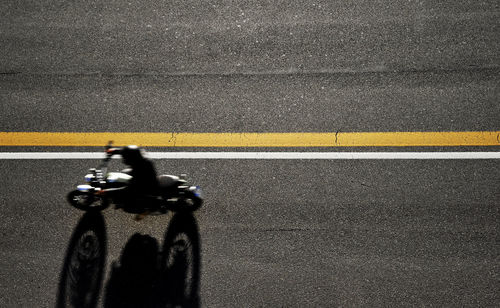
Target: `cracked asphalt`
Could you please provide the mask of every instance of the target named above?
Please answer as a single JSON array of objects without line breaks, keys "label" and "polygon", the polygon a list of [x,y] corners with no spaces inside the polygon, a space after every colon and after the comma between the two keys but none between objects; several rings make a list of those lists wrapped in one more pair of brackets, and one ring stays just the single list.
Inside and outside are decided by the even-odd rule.
[{"label": "cracked asphalt", "polygon": [[[499,7],[497,1],[277,1],[182,1],[145,3],[138,1],[31,2],[33,1],[0,2],[0,131],[131,132],[318,132],[395,131],[499,131]],[[196,216],[201,242],[200,298],[202,307],[463,306],[499,306],[498,254],[500,166],[496,160],[361,160],[357,161],[225,160],[154,160],[159,173],[188,174],[192,182],[204,188],[206,203]],[[87,170],[98,163],[91,160],[0,160],[0,205],[2,215],[0,249],[0,307],[54,307],[67,246],[82,213],[68,206],[64,195],[81,182]],[[135,232],[152,235],[161,244],[171,216],[155,216],[136,223],[129,214],[109,209],[104,214],[108,239],[108,252],[100,302],[102,307],[113,265],[120,257],[127,241]],[[406,148],[399,151],[498,151],[498,147],[476,148]],[[98,151],[94,148],[4,148],[0,151]],[[397,150],[353,148],[357,151]],[[116,161],[113,168],[123,167]]]}]

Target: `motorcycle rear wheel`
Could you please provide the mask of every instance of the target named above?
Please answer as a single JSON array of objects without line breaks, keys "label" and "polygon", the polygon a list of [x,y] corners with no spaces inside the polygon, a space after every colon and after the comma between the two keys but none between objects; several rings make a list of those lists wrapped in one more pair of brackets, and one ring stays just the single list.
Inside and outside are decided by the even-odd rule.
[{"label": "motorcycle rear wheel", "polygon": [[184,196],[178,197],[174,202],[173,200],[167,201],[167,205],[166,209],[170,210],[174,212],[183,213],[191,213],[195,211],[200,208],[203,202],[204,201],[200,198],[195,196],[189,196]]},{"label": "motorcycle rear wheel", "polygon": [[189,191],[187,191],[178,198],[177,202],[173,205],[171,209],[176,212],[183,213],[190,213],[195,211],[201,207],[203,202],[203,199],[197,196],[193,193]]},{"label": "motorcycle rear wheel", "polygon": [[187,197],[187,198],[182,199],[183,203],[182,209],[186,211],[187,212],[191,212],[195,211],[201,207],[203,202],[203,200],[193,194],[189,194]]},{"label": "motorcycle rear wheel", "polygon": [[163,272],[163,289],[160,293],[162,295],[167,307],[200,307],[199,293],[200,277],[200,243],[198,227],[195,219],[193,215],[189,213],[180,213],[174,215],[165,235],[161,257],[160,267]]}]

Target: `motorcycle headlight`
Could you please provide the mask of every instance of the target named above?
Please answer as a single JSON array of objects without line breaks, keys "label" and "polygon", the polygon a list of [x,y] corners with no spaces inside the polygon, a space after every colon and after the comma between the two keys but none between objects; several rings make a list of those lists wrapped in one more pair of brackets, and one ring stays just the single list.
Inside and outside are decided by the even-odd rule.
[{"label": "motorcycle headlight", "polygon": [[77,190],[84,192],[90,192],[94,190],[94,187],[93,187],[89,185],[78,185],[77,188]]}]

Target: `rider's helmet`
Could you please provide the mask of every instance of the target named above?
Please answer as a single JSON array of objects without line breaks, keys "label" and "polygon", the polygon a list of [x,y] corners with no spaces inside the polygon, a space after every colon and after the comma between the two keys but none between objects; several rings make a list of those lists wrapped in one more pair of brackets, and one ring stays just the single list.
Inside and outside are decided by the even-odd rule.
[{"label": "rider's helmet", "polygon": [[135,145],[131,145],[124,147],[121,151],[122,159],[123,157],[123,162],[128,165],[134,165],[144,159],[142,155],[141,150]]}]

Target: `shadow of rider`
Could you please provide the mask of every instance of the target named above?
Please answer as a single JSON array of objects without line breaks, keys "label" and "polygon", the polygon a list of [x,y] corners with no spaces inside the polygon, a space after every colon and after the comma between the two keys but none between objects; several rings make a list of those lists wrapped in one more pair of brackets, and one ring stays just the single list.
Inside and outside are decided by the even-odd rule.
[{"label": "shadow of rider", "polygon": [[114,262],[106,288],[106,292],[104,302],[104,307],[162,307],[161,302],[157,296],[161,291],[160,280],[161,282],[161,272],[157,270],[158,266],[159,247],[157,240],[148,235],[143,235],[136,233],[129,239],[124,248],[119,262]]},{"label": "shadow of rider", "polygon": [[163,246],[161,250],[156,239],[150,236],[136,233],[128,240],[122,252],[119,262],[114,262],[109,279],[107,283],[103,307],[199,307],[200,252],[198,228],[194,216],[186,214],[175,214],[166,232]]}]

